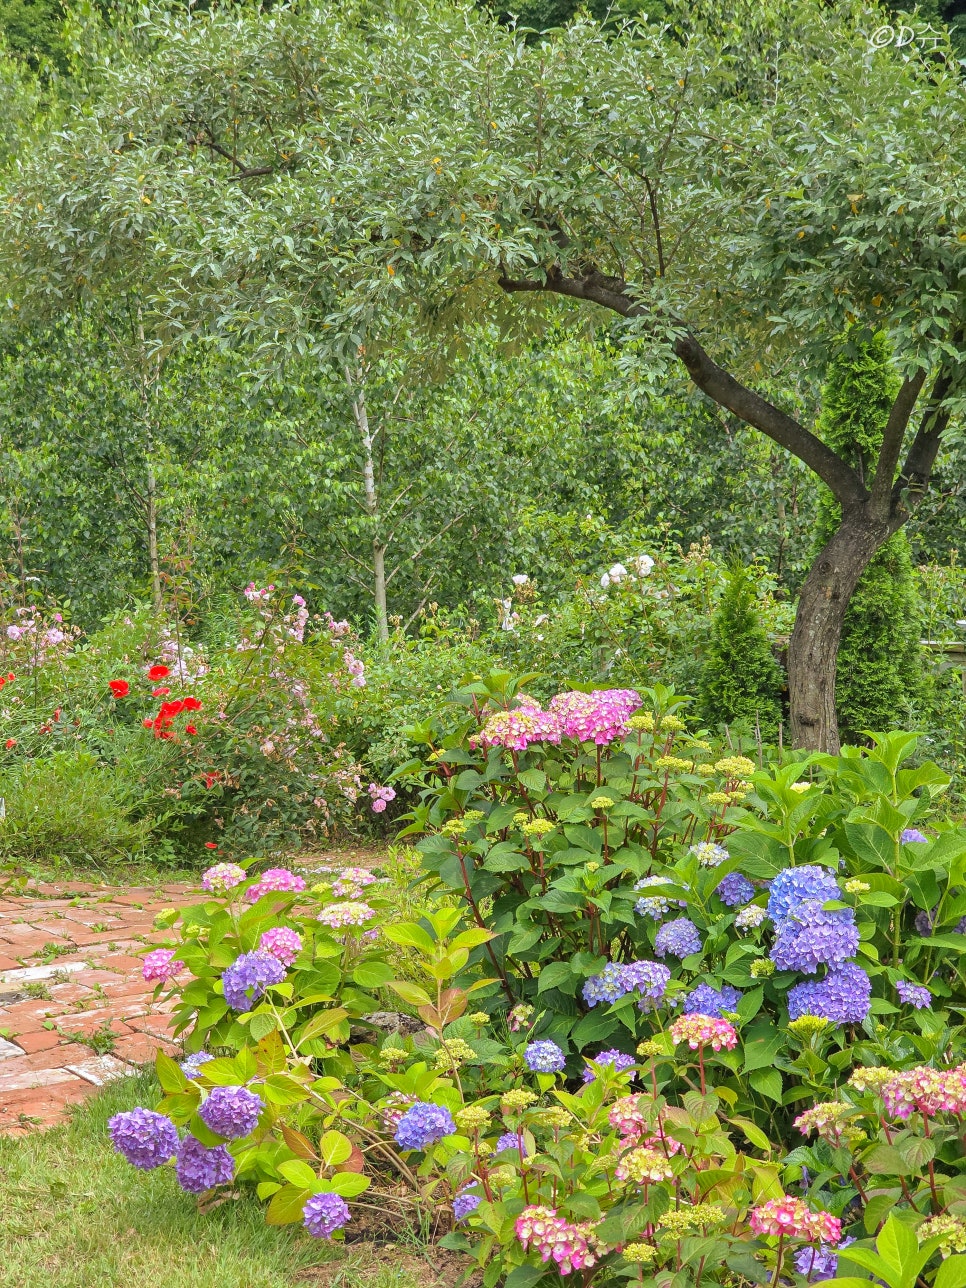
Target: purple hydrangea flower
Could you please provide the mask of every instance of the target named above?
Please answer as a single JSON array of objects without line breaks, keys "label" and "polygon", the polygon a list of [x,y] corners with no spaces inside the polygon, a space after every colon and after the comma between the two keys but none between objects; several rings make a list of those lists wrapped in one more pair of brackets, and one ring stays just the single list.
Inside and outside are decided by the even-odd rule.
[{"label": "purple hydrangea flower", "polygon": [[247,1011],[263,994],[267,985],[280,983],[285,977],[285,968],[277,957],[266,951],[255,950],[239,956],[225,971],[222,976],[225,999],[234,1010]]},{"label": "purple hydrangea flower", "polygon": [[314,1238],[330,1238],[335,1231],[345,1225],[351,1218],[350,1208],[342,1197],[333,1193],[322,1193],[311,1196],[306,1202],[303,1209],[303,1225]]},{"label": "purple hydrangea flower", "polygon": [[548,1073],[561,1072],[565,1066],[565,1057],[561,1048],[555,1042],[548,1040],[531,1042],[524,1050],[524,1060],[531,1071]]},{"label": "purple hydrangea flower", "polygon": [[772,882],[767,907],[768,914],[776,923],[785,920],[804,903],[817,900],[821,903],[840,898],[840,891],[835,878],[826,868],[815,865],[806,865],[796,868],[789,868],[779,872]]},{"label": "purple hydrangea flower", "polygon": [[456,1126],[450,1113],[445,1107],[429,1102],[417,1102],[400,1117],[395,1134],[395,1141],[402,1148],[408,1150],[422,1150],[456,1131]]},{"label": "purple hydrangea flower", "polygon": [[[610,1066],[619,1072],[635,1065],[637,1061],[635,1057],[615,1049],[610,1049],[599,1053],[591,1058],[595,1064]],[[592,1068],[588,1067],[583,1070],[582,1078],[585,1083],[589,1083],[595,1080],[596,1074]]]},{"label": "purple hydrangea flower", "polygon": [[218,1086],[213,1088],[198,1110],[202,1120],[211,1131],[227,1139],[238,1139],[248,1135],[254,1130],[264,1105],[260,1096],[243,1087],[235,1086]]},{"label": "purple hydrangea flower", "polygon": [[681,959],[701,951],[701,941],[699,933],[694,923],[687,918],[681,917],[662,925],[655,938],[655,951],[657,955],[663,957],[670,953]]},{"label": "purple hydrangea flower", "polygon": [[907,1005],[911,1005],[916,1009],[924,1009],[931,1006],[932,996],[929,989],[900,979],[896,984],[896,990],[901,1002]]},{"label": "purple hydrangea flower", "polygon": [[176,1174],[178,1182],[182,1189],[190,1193],[201,1193],[222,1184],[228,1184],[234,1177],[235,1162],[225,1145],[208,1148],[189,1133],[178,1147],[176,1162]]},{"label": "purple hydrangea flower", "polygon": [[622,979],[628,992],[638,991],[643,995],[638,1004],[641,1010],[647,1009],[648,1003],[658,1005],[662,1002],[671,973],[667,967],[660,963],[642,960],[625,964],[621,967]]},{"label": "purple hydrangea flower", "polygon": [[731,907],[746,903],[754,897],[755,889],[751,882],[740,873],[732,872],[723,877],[716,890],[717,895],[726,906]]},{"label": "purple hydrangea flower", "polygon": [[628,993],[639,990],[650,1000],[660,1003],[670,977],[669,969],[658,963],[639,961],[625,964],[608,963],[600,974],[590,977],[583,986],[583,996],[588,1006],[592,1007],[602,1002],[613,1003]]},{"label": "purple hydrangea flower", "polygon": [[142,1170],[151,1170],[166,1163],[176,1152],[179,1142],[177,1129],[171,1121],[162,1114],[140,1107],[120,1113],[109,1119],[108,1128],[115,1150],[123,1155],[129,1163]]},{"label": "purple hydrangea flower", "polygon": [[[933,908],[929,912],[919,911],[914,918],[914,927],[918,935],[925,938],[931,936],[935,928],[938,906]],[[966,917],[962,917],[954,929],[955,933],[966,934]]]},{"label": "purple hydrangea flower", "polygon": [[779,969],[815,973],[819,965],[839,964],[852,958],[858,949],[859,934],[852,908],[824,910],[820,901],[812,900],[799,904],[788,917],[778,923],[776,939],[770,955]]},{"label": "purple hydrangea flower", "polygon": [[700,984],[685,997],[683,1004],[684,1013],[704,1015],[713,1018],[721,1018],[724,1012],[734,1012],[741,997],[740,991],[727,984],[723,984],[719,990],[707,984]]},{"label": "purple hydrangea flower", "polygon": [[861,1023],[869,1012],[871,1000],[871,982],[867,973],[854,963],[846,963],[828,972],[822,981],[807,981],[792,988],[788,994],[789,1018],[794,1021],[804,1015],[812,1015],[827,1019],[837,1024]]},{"label": "purple hydrangea flower", "polygon": [[[794,1262],[798,1273],[806,1277],[811,1284],[834,1278],[837,1274],[838,1260],[837,1249],[825,1244],[803,1247],[794,1255]],[[855,1241],[854,1238],[844,1238],[838,1249],[848,1246]]]},{"label": "purple hydrangea flower", "polygon": [[913,828],[907,828],[901,833],[900,840],[902,844],[924,843],[928,843],[928,839],[920,830]]},{"label": "purple hydrangea flower", "polygon": [[189,1055],[180,1065],[182,1071],[189,1079],[193,1079],[197,1077],[203,1065],[216,1057],[208,1053],[202,1051]]},{"label": "purple hydrangea flower", "polygon": [[265,931],[261,936],[259,943],[259,950],[267,953],[274,957],[286,967],[290,967],[302,948],[302,941],[300,935],[295,931],[286,927],[275,927]]},{"label": "purple hydrangea flower", "polygon": [[509,1132],[501,1135],[498,1139],[495,1146],[495,1152],[499,1153],[505,1150],[511,1150],[526,1157],[528,1153],[522,1133],[516,1132]]},{"label": "purple hydrangea flower", "polygon": [[454,1197],[453,1204],[453,1208],[454,1216],[457,1221],[462,1221],[479,1206],[481,1200],[481,1196],[474,1194],[462,1192]]},{"label": "purple hydrangea flower", "polygon": [[612,962],[607,964],[600,974],[587,979],[582,990],[584,998],[588,1006],[592,1007],[602,1002],[613,1003],[629,991],[624,981],[623,969],[621,965]]}]

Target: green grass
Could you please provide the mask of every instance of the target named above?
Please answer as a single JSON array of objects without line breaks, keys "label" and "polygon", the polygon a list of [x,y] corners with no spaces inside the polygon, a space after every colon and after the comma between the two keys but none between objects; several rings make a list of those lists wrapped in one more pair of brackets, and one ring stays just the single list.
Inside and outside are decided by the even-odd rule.
[{"label": "green grass", "polygon": [[435,1278],[400,1270],[398,1255],[391,1249],[374,1260],[372,1249],[316,1242],[299,1227],[266,1227],[263,1206],[247,1195],[200,1214],[196,1200],[180,1190],[169,1166],[150,1173],[138,1172],[112,1151],[106,1133],[106,1119],[119,1110],[156,1103],[157,1089],[151,1078],[143,1075],[108,1088],[77,1111],[69,1125],[19,1140],[0,1139],[0,1284],[5,1288],[230,1288],[283,1288],[366,1284],[366,1288],[418,1288]]}]

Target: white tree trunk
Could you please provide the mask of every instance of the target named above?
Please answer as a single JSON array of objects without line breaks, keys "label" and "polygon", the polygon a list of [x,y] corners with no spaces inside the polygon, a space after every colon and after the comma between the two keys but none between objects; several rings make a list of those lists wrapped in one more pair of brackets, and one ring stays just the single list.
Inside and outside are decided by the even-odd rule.
[{"label": "white tree trunk", "polygon": [[[386,643],[389,637],[386,590],[385,547],[379,529],[380,512],[378,491],[375,474],[374,451],[374,436],[369,425],[364,387],[360,374],[352,404],[353,413],[363,446],[363,476],[365,509],[373,524],[372,552],[374,609],[378,636],[381,642]],[[353,387],[350,373],[346,371],[348,383]]]}]

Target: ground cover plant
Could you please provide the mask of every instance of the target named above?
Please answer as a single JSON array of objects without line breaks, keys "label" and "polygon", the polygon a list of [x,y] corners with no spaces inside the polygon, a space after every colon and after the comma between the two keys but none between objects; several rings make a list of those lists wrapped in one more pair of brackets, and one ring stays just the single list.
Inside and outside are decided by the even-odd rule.
[{"label": "ground cover plant", "polygon": [[[466,685],[451,708],[411,734],[426,753],[403,770],[423,786],[411,823],[424,862],[426,909],[416,920],[394,918],[392,888],[360,867],[307,873],[215,863],[202,879],[211,901],[164,917],[173,939],[145,958],[145,975],[174,996],[190,1054],[181,1064],[158,1055],[161,1101],[111,1118],[112,1146],[140,1169],[168,1168],[189,1193],[247,1182],[265,1202],[269,1224],[300,1223],[315,1238],[338,1238],[368,1211],[398,1225],[420,1220],[431,1236],[477,1262],[487,1284],[534,1285],[551,1277],[763,1283],[869,1274],[895,1287],[916,1280],[951,1288],[966,1240],[959,1118],[966,1110],[960,998],[965,836],[941,825],[937,806],[949,780],[934,764],[910,762],[914,737],[882,734],[870,747],[764,765],[716,751],[686,730],[682,702],[670,689],[566,691],[541,705],[505,672]],[[387,1035],[380,1022],[392,996],[416,1016]]]}]

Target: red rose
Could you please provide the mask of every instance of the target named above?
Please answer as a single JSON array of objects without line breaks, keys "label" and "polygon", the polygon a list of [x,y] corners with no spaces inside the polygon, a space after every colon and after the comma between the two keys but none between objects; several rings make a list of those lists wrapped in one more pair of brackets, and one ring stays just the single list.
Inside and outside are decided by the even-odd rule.
[{"label": "red rose", "polygon": [[158,664],[150,667],[147,673],[149,680],[156,681],[166,678],[170,673],[170,669],[164,665]]},{"label": "red rose", "polygon": [[15,676],[13,672],[9,672],[6,677],[7,682],[11,682],[15,680]]},{"label": "red rose", "polygon": [[130,693],[130,684],[125,680],[113,680],[109,682],[109,687],[114,697],[118,699],[125,697]]},{"label": "red rose", "polygon": [[161,697],[169,695],[171,691],[169,687],[159,687],[153,691],[152,696],[155,697]]},{"label": "red rose", "polygon": [[154,722],[151,717],[148,717],[143,720],[143,726],[148,729],[152,728]]},{"label": "red rose", "polygon": [[205,843],[205,848],[212,850],[219,848],[216,843],[210,841]]},{"label": "red rose", "polygon": [[196,735],[198,731],[194,725],[189,724],[185,726],[185,730],[186,734],[191,735]]},{"label": "red rose", "polygon": [[16,739],[12,738],[8,738],[5,743],[6,750],[12,750],[16,745]]},{"label": "red rose", "polygon": [[202,709],[202,703],[195,697],[190,695],[184,699],[183,708],[187,711],[198,711]]}]

